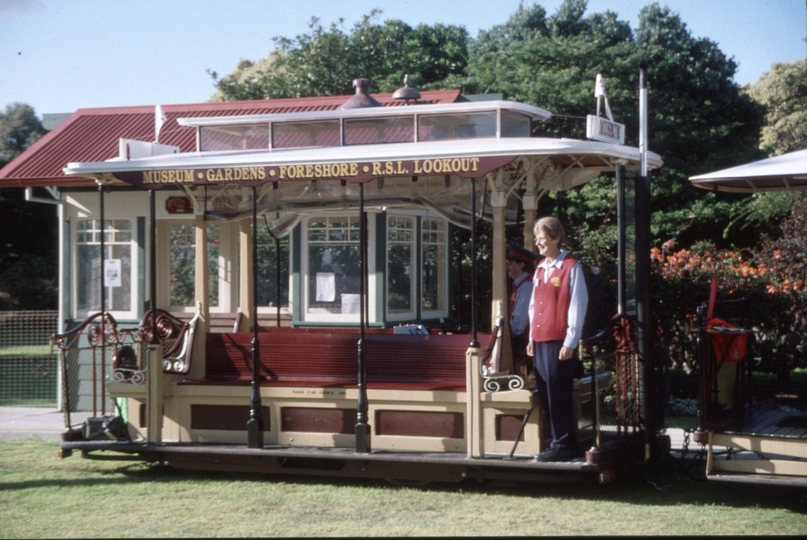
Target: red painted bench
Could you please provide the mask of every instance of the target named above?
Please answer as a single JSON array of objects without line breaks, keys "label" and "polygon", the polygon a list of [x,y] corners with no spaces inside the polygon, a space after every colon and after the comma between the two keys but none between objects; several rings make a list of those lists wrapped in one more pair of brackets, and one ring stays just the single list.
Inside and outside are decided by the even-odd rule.
[{"label": "red painted bench", "polygon": [[[319,329],[275,328],[258,332],[261,386],[352,387],[357,387],[358,357],[358,332],[354,329]],[[396,334],[369,329],[365,334],[367,388],[442,390],[464,391],[466,382],[466,352],[472,336],[466,334],[446,335],[418,335]],[[252,332],[207,334],[206,373],[204,379],[184,379],[178,384],[250,384],[252,376]],[[481,335],[482,348],[486,345],[491,336]]]}]

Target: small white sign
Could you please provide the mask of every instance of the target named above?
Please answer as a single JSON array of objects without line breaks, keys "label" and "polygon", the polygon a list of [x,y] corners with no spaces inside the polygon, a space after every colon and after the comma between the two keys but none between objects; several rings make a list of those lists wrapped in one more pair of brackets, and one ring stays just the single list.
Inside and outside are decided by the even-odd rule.
[{"label": "small white sign", "polygon": [[336,287],[335,280],[335,274],[327,272],[318,272],[316,275],[316,302],[335,302],[335,291]]},{"label": "small white sign", "polygon": [[104,285],[107,287],[122,287],[121,266],[121,259],[106,259],[104,262]]},{"label": "small white sign", "polygon": [[625,139],[625,125],[617,123],[604,118],[592,115],[587,115],[587,138],[603,142],[622,145]]},{"label": "small white sign", "polygon": [[360,311],[360,294],[351,294],[345,293],[341,295],[341,314],[358,314]]}]

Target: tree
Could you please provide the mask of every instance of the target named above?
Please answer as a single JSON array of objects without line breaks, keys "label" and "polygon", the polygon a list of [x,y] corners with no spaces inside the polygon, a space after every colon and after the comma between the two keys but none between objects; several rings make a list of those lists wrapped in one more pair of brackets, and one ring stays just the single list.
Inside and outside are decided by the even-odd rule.
[{"label": "tree", "polygon": [[760,146],[767,155],[776,155],[807,148],[807,57],[791,64],[783,63],[773,64],[770,71],[762,75],[760,79],[745,89],[749,95],[767,108],[766,123],[762,130]]},{"label": "tree", "polygon": [[234,72],[220,79],[216,73],[210,72],[218,89],[213,100],[264,99],[269,98],[352,94],[351,81],[357,78],[367,78],[373,80],[376,92],[391,92],[402,86],[404,76],[408,73],[414,85],[422,89],[444,88],[452,86],[455,79],[463,74],[467,61],[467,32],[464,28],[452,25],[418,25],[415,29],[400,20],[388,20],[380,24],[375,22],[381,11],[373,10],[348,32],[343,29],[343,20],[325,29],[315,17],[310,24],[310,32],[293,38],[274,37],[275,48],[267,57],[256,62],[241,60]]},{"label": "tree", "polygon": [[[628,126],[627,144],[638,144],[638,76],[640,65],[647,65],[650,94],[650,148],[664,158],[664,168],[653,173],[652,188],[653,205],[652,232],[656,245],[674,237],[681,243],[691,243],[702,237],[720,239],[742,196],[713,194],[691,188],[688,176],[745,162],[759,155],[755,146],[763,120],[763,111],[733,80],[737,65],[723,54],[712,40],[693,37],[678,15],[654,3],[641,9],[637,31],[611,11],[585,16],[586,0],[566,0],[551,17],[540,6],[520,7],[505,24],[481,33],[469,48],[472,52],[469,61],[470,87],[485,92],[503,92],[512,98],[552,110],[552,119],[536,127],[537,135],[584,138],[586,115],[594,111],[593,85],[598,72],[606,78],[609,101],[616,120]],[[553,211],[565,212],[582,240],[602,242],[604,238],[615,238],[614,234],[591,235],[592,231],[613,226],[610,200],[611,180],[604,179],[590,183],[578,192],[543,199],[556,202]],[[751,246],[756,238],[755,234],[730,236],[725,243],[738,242]]]},{"label": "tree", "polygon": [[[21,190],[12,188],[0,189],[0,310],[19,309],[54,309],[56,304],[56,265],[52,264],[57,257],[55,236],[56,232],[55,212],[52,206],[24,202]],[[46,132],[36,115],[33,108],[26,104],[15,103],[6,106],[4,114],[0,114],[0,167],[5,165],[25,150]]]},{"label": "tree", "polygon": [[[770,156],[807,148],[807,58],[790,64],[780,63],[774,64],[769,72],[762,75],[759,80],[743,89],[754,101],[764,106],[767,111],[759,145],[760,150]],[[742,231],[750,228],[765,231],[768,235],[779,236],[782,232],[778,225],[792,212],[798,196],[790,192],[756,193],[745,199],[737,206],[732,220],[727,227]]]},{"label": "tree", "polygon": [[0,169],[38,140],[46,132],[40,121],[36,116],[34,110],[31,106],[21,103],[14,103],[6,106],[5,113],[0,113]]}]

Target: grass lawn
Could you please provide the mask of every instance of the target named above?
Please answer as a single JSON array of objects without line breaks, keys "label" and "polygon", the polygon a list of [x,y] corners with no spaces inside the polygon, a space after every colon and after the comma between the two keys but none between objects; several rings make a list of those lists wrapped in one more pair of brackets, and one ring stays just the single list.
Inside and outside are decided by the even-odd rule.
[{"label": "grass lawn", "polygon": [[694,535],[803,534],[807,529],[807,491],[791,488],[732,485],[690,479],[684,475],[656,474],[657,483],[670,486],[657,491],[643,477],[609,484],[520,485],[502,482],[449,484],[436,484],[420,489],[396,487],[380,481],[278,476],[261,477],[177,471],[152,463],[92,461],[75,456],[61,461],[56,456],[58,445],[31,440],[0,442],[0,538],[108,537],[337,536],[477,535]]}]

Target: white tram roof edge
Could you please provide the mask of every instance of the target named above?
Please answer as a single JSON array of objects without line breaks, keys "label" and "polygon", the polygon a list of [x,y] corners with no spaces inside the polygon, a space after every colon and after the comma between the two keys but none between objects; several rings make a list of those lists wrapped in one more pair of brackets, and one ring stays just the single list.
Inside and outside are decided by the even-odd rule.
[{"label": "white tram roof edge", "polygon": [[[102,162],[71,162],[64,169],[65,175],[80,176],[129,171],[145,171],[169,169],[235,167],[331,163],[362,161],[457,158],[469,157],[522,156],[599,156],[615,165],[624,160],[629,165],[639,163],[641,153],[637,148],[592,141],[584,141],[573,139],[526,138],[492,138],[388,144],[370,144],[350,146],[311,147],[295,149],[274,149],[210,152],[199,152],[168,154],[140,158],[126,161],[119,158]],[[648,152],[648,167],[657,168],[663,164],[659,154]]]},{"label": "white tram roof edge", "polygon": [[186,117],[177,119],[177,123],[182,126],[197,127],[230,126],[266,123],[295,122],[342,119],[363,119],[361,118],[444,114],[449,113],[453,114],[487,112],[499,110],[514,112],[527,116],[536,121],[547,121],[552,115],[549,111],[535,106],[508,100],[493,100],[495,101],[466,102],[435,104],[419,104],[365,108],[310,111],[236,116],[200,117]]}]

